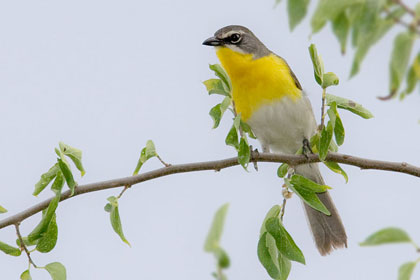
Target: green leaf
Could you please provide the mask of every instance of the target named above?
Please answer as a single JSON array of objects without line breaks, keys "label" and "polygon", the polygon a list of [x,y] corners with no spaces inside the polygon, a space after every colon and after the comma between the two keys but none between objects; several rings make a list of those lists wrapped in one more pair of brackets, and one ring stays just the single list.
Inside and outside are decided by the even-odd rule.
[{"label": "green leaf", "polygon": [[363,106],[351,100],[329,94],[326,94],[326,101],[327,105],[331,105],[333,103],[331,102],[336,102],[338,108],[344,109],[354,113],[366,119],[373,118],[373,116],[371,112],[363,107]]},{"label": "green leaf", "polygon": [[406,79],[406,84],[407,84],[406,88],[403,92],[402,94],[405,95],[411,93],[415,88],[417,84],[420,80],[420,52],[415,58],[407,74]]},{"label": "green leaf", "polygon": [[46,173],[42,174],[40,179],[35,185],[35,191],[34,189],[33,195],[36,196],[45,189],[50,182],[54,179],[56,175],[59,170],[58,164],[56,164],[52,166]]},{"label": "green leaf", "polygon": [[45,267],[45,268],[49,273],[52,279],[55,280],[66,280],[66,270],[64,266],[61,263],[57,262],[52,262],[54,263],[47,264]]},{"label": "green leaf", "polygon": [[323,163],[331,170],[336,173],[339,174],[341,174],[344,178],[347,184],[348,182],[348,176],[345,171],[341,168],[339,164],[335,162],[324,161]]},{"label": "green leaf", "polygon": [[288,12],[289,18],[289,24],[291,31],[302,21],[305,16],[307,12],[309,1],[310,0],[288,0],[287,5]]},{"label": "green leaf", "polygon": [[107,203],[104,208],[105,211],[110,213],[112,209],[112,205],[109,203]]},{"label": "green leaf", "polygon": [[155,146],[152,140],[148,140],[146,143],[146,147],[144,147],[141,151],[141,153],[135,169],[132,176],[137,175],[141,168],[144,163],[151,158],[157,156]]},{"label": "green leaf", "polygon": [[57,242],[58,230],[57,224],[56,221],[56,215],[54,214],[49,225],[47,230],[38,241],[36,248],[39,252],[44,253],[50,252],[55,246]]},{"label": "green leaf", "polygon": [[238,155],[238,161],[241,165],[242,167],[246,169],[250,160],[250,149],[247,142],[242,136],[239,144]]},{"label": "green leaf", "polygon": [[330,145],[332,140],[333,132],[333,127],[331,122],[328,122],[327,127],[324,127],[321,132],[321,136],[320,138],[318,150],[319,150],[319,156],[322,162],[323,161],[324,161],[328,153]]},{"label": "green leaf", "polygon": [[214,94],[219,94],[225,96],[230,96],[230,93],[227,91],[226,90],[222,80],[218,79],[210,79],[205,81],[202,83],[206,86],[207,92],[208,90],[209,95]]},{"label": "green leaf", "polygon": [[0,214],[6,213],[7,211],[7,209],[6,209],[0,205]]},{"label": "green leaf", "polygon": [[333,32],[337,38],[340,44],[342,54],[345,54],[346,51],[347,41],[350,29],[350,21],[346,12],[343,12],[335,18],[332,22],[332,24]]},{"label": "green leaf", "polygon": [[338,145],[342,145],[344,142],[345,133],[343,125],[337,109],[337,105],[335,101],[330,104],[330,107],[327,112],[332,123],[334,128],[334,133],[336,141]]},{"label": "green leaf", "polygon": [[232,146],[237,150],[239,149],[239,145],[238,136],[237,130],[234,125],[233,125],[231,129],[226,137],[225,141],[226,145]]},{"label": "green leaf", "polygon": [[[22,237],[23,241],[25,245],[25,246],[30,247],[28,246],[33,246],[37,244],[38,240],[37,240],[30,242],[29,243],[28,237]],[[20,248],[21,246],[19,238],[17,238],[16,241],[17,246]]]},{"label": "green leaf", "polygon": [[63,188],[65,179],[62,172],[59,170],[57,173],[56,177],[51,187],[51,189],[55,194],[61,193],[62,189]]},{"label": "green leaf", "polygon": [[62,153],[71,159],[77,168],[81,173],[82,178],[85,174],[86,173],[83,167],[82,162],[82,151],[76,148],[75,148],[63,143],[64,142],[59,142],[59,147]]},{"label": "green leaf", "polygon": [[296,187],[301,188],[317,193],[321,193],[326,191],[332,188],[326,185],[321,185],[303,176],[298,174],[294,174],[290,179],[290,183],[294,185]]},{"label": "green leaf", "polygon": [[407,262],[400,266],[398,273],[398,280],[410,280],[413,272],[415,268],[416,264],[416,262]]},{"label": "green leaf", "polygon": [[224,113],[229,106],[231,102],[231,101],[230,97],[226,97],[223,101],[222,103],[216,105],[210,110],[209,114],[212,118],[214,123],[213,128],[214,129],[218,127],[220,123],[222,117]]},{"label": "green leaf", "polygon": [[213,65],[209,65],[209,68],[213,71],[214,71],[216,76],[220,78],[226,87],[229,93],[231,91],[231,87],[230,80],[227,74],[220,64],[215,64]]},{"label": "green leaf", "polygon": [[204,250],[207,252],[213,252],[219,248],[220,246],[220,241],[222,234],[226,216],[228,210],[229,204],[225,203],[227,204],[222,205],[216,212],[213,218],[213,220],[209,231],[204,245]]},{"label": "green leaf", "polygon": [[32,231],[28,236],[28,242],[31,243],[35,241],[36,240],[40,239],[47,230],[54,215],[57,207],[60,200],[60,193],[53,198],[48,207],[43,213],[42,218],[38,225]]},{"label": "green leaf", "polygon": [[29,269],[27,270],[26,270],[20,275],[20,279],[23,280],[32,280]]},{"label": "green leaf", "polygon": [[289,179],[284,179],[289,188],[299,196],[306,204],[315,209],[327,215],[332,215],[329,211],[325,206],[320,200],[314,191],[306,187],[302,187],[301,185],[295,185],[291,183]]},{"label": "green leaf", "polygon": [[287,280],[291,270],[291,261],[280,253],[278,256],[278,259],[280,271],[280,275],[278,279],[275,280]]},{"label": "green leaf", "polygon": [[260,238],[263,234],[263,233],[267,231],[265,225],[267,220],[270,218],[274,217],[278,217],[280,213],[281,209],[281,206],[279,205],[274,205],[268,212],[265,217],[260,230]]},{"label": "green leaf", "polygon": [[241,119],[240,124],[241,129],[242,127],[243,132],[248,133],[249,137],[253,139],[257,139],[253,132],[252,131],[250,126],[245,122],[244,123]]},{"label": "green leaf", "polygon": [[110,219],[112,227],[117,234],[118,234],[122,241],[131,247],[130,243],[128,241],[125,237],[123,231],[119,213],[118,204],[118,198],[112,196],[107,199],[110,202],[111,206],[110,215]]},{"label": "green leaf", "polygon": [[330,86],[334,86],[339,84],[339,78],[332,72],[328,72],[323,75],[322,84],[322,88],[326,88]]},{"label": "green leaf", "polygon": [[221,104],[218,104],[211,108],[211,111],[210,109],[209,114],[213,120],[213,129],[217,128],[219,126],[222,115],[221,109],[220,108]]},{"label": "green leaf", "polygon": [[273,257],[270,251],[270,246],[267,241],[267,236],[268,236],[274,240],[274,247],[275,245],[276,247],[274,238],[268,233],[264,232],[260,239],[259,239],[257,252],[259,260],[266,270],[270,277],[274,279],[278,279],[280,276],[279,264],[276,257],[277,257],[278,253],[277,254],[277,249],[273,252],[275,253],[274,257]]},{"label": "green leaf", "polygon": [[284,163],[280,165],[277,171],[277,173],[278,177],[283,178],[286,176],[288,171],[289,165],[285,163]]},{"label": "green leaf", "polygon": [[276,245],[279,251],[286,257],[291,260],[299,262],[305,265],[305,260],[303,255],[301,251],[297,246],[289,234],[280,222],[278,218],[272,217],[267,220],[265,224],[268,233],[272,235],[276,242]]},{"label": "green leaf", "polygon": [[76,183],[74,180],[73,175],[68,165],[61,159],[57,159],[58,161],[59,167],[65,178],[67,185],[71,191],[71,196],[73,195],[77,184]]},{"label": "green leaf", "polygon": [[322,85],[323,83],[324,67],[323,63],[322,58],[318,55],[316,47],[314,44],[311,44],[309,48],[309,51],[311,59],[313,64],[314,74],[315,79],[319,85]]},{"label": "green leaf", "polygon": [[220,247],[218,247],[214,249],[213,252],[218,262],[218,266],[221,268],[228,268],[230,265],[230,261],[229,257],[225,251]]},{"label": "green leaf", "polygon": [[393,50],[391,55],[390,70],[390,94],[391,96],[396,93],[400,86],[407,69],[410,56],[415,39],[414,33],[410,32],[404,32],[399,34],[395,37],[394,42]]},{"label": "green leaf", "polygon": [[383,19],[380,15],[383,7],[384,1],[372,0],[366,0],[363,8],[359,11],[359,15],[354,24],[353,33],[353,46],[357,47],[356,53],[355,53],[352,67],[350,77],[354,76],[359,72],[361,63],[371,47],[385,35],[395,23],[395,18],[399,18],[401,14],[396,14],[391,18],[387,18]]},{"label": "green leaf", "polygon": [[353,5],[363,3],[363,0],[339,0],[341,1],[333,0],[322,0],[318,2],[318,6],[313,14],[311,19],[312,33],[319,32],[325,25],[328,20],[333,20],[337,18],[345,9],[349,8]]},{"label": "green leaf", "polygon": [[20,249],[17,248],[9,245],[0,241],[0,250],[4,252],[6,254],[13,256],[20,256],[21,254],[21,253]]},{"label": "green leaf", "polygon": [[398,228],[392,227],[388,227],[390,228],[385,228],[376,232],[369,236],[366,240],[359,244],[361,246],[373,246],[385,244],[396,243],[403,243],[412,242],[411,238],[409,236],[404,230]]}]

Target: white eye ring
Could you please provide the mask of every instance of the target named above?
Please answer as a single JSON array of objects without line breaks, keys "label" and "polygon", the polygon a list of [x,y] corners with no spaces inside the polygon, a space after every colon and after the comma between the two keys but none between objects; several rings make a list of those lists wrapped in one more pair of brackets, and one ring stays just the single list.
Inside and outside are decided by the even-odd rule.
[{"label": "white eye ring", "polygon": [[229,36],[229,42],[233,44],[236,44],[240,42],[242,38],[241,34],[237,33],[233,33],[233,34]]}]

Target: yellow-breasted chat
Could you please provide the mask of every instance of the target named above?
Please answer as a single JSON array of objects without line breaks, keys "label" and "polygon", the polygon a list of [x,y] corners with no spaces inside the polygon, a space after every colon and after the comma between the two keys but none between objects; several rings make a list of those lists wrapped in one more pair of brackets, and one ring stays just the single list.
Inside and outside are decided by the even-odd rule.
[{"label": "yellow-breasted chat", "polygon": [[[302,88],[297,78],[285,60],[271,51],[246,27],[235,25],[231,25],[220,29],[211,37],[204,41],[203,45],[214,46],[222,66],[230,77],[232,86],[232,96],[236,111],[241,117],[243,121],[247,122],[261,144],[264,152],[272,152],[290,154],[294,154],[316,133],[317,125],[310,102],[306,95],[302,92]],[[347,237],[341,219],[328,192],[318,194],[319,198],[332,215],[327,215],[304,204],[304,207],[315,242],[321,255],[329,254],[333,249],[347,247]],[[320,184],[325,184],[317,163],[299,165],[294,167],[295,173],[306,177]]]}]

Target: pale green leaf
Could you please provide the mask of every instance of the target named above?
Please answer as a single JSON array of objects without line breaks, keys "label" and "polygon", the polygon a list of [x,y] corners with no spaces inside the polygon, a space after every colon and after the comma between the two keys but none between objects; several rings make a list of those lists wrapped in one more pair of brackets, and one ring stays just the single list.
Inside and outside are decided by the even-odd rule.
[{"label": "pale green leaf", "polygon": [[416,37],[413,33],[408,31],[409,32],[404,32],[397,35],[394,40],[393,50],[391,55],[390,70],[390,94],[391,96],[396,93],[400,86],[407,69],[410,56],[414,42]]},{"label": "pale green leaf", "polygon": [[146,143],[146,147],[144,147],[141,151],[140,156],[135,169],[132,176],[137,175],[141,168],[144,163],[151,158],[157,156],[157,155],[154,143],[152,140],[148,140]]},{"label": "pale green leaf", "polygon": [[54,215],[57,207],[60,200],[60,193],[53,198],[48,207],[43,213],[42,218],[38,225],[32,231],[28,236],[28,242],[31,243],[35,241],[36,240],[40,239],[47,230]]},{"label": "pale green leaf", "polygon": [[221,79],[210,79],[203,82],[209,94],[219,94],[224,96],[228,96],[231,94],[227,91],[226,91],[225,87]]},{"label": "pale green leaf", "polygon": [[338,145],[342,145],[344,141],[345,134],[344,127],[343,125],[337,109],[337,105],[336,102],[332,102],[329,109],[328,109],[327,113],[333,125],[335,138]]},{"label": "pale green leaf", "polygon": [[228,92],[232,91],[231,90],[231,85],[230,80],[227,74],[220,64],[215,64],[213,65],[209,65],[209,68],[213,71],[214,71],[216,76],[219,77],[227,88]]},{"label": "pale green leaf", "polygon": [[246,169],[250,160],[250,150],[249,146],[247,142],[244,138],[241,137],[239,145],[238,154],[238,161],[241,165],[242,167]]},{"label": "pale green leaf", "polygon": [[20,279],[23,280],[32,280],[29,269],[27,270],[26,270],[20,275]]},{"label": "pale green leaf", "polygon": [[410,280],[413,272],[415,268],[416,264],[416,262],[407,262],[400,266],[398,273],[398,280]]},{"label": "pale green leaf", "polygon": [[316,193],[321,193],[326,191],[332,188],[326,185],[323,185],[319,184],[303,176],[298,174],[294,174],[290,179],[290,183],[294,185],[294,186],[298,188],[302,188]]},{"label": "pale green leaf", "polygon": [[328,72],[324,74],[322,80],[322,88],[326,88],[330,86],[334,86],[339,84],[339,78],[332,72]]},{"label": "pale green leaf", "polygon": [[131,247],[130,243],[128,241],[125,237],[124,233],[123,232],[122,225],[119,213],[118,200],[118,198],[112,196],[107,199],[110,203],[111,204],[110,217],[111,224],[114,231],[118,234],[122,241]]},{"label": "pale green leaf", "polygon": [[38,241],[37,244],[36,248],[39,252],[44,253],[50,252],[55,246],[57,242],[58,233],[58,229],[56,221],[56,215],[54,214],[48,227],[47,230]]},{"label": "pale green leaf", "polygon": [[344,109],[352,112],[366,119],[373,118],[373,117],[372,113],[361,105],[351,100],[329,94],[326,94],[326,101],[327,105],[331,105],[334,102],[336,102],[338,108]]},{"label": "pale green leaf", "polygon": [[64,266],[61,263],[57,262],[52,262],[54,263],[47,264],[45,267],[45,268],[49,273],[52,279],[53,280],[66,280],[66,270]]},{"label": "pale green leaf", "polygon": [[338,40],[340,44],[342,55],[346,52],[347,41],[350,29],[350,21],[348,16],[346,12],[343,11],[340,15],[339,15],[332,21],[332,25],[333,31]]},{"label": "pale green leaf", "polygon": [[20,256],[21,254],[21,253],[20,249],[17,248],[9,245],[0,241],[0,251],[4,252],[6,254],[13,256]]},{"label": "pale green leaf", "polygon": [[81,173],[82,178],[86,172],[85,171],[82,164],[82,151],[76,148],[75,148],[63,143],[64,142],[59,142],[59,147],[62,153],[71,159],[77,168]]},{"label": "pale green leaf", "polygon": [[411,66],[410,67],[406,77],[406,84],[407,84],[406,88],[403,92],[402,95],[406,95],[411,93],[413,91],[420,80],[420,54],[418,54],[415,58]]},{"label": "pale green leaf", "polygon": [[278,177],[282,178],[286,176],[288,171],[289,165],[285,163],[284,163],[280,165],[277,171],[277,173]]},{"label": "pale green leaf", "polygon": [[239,145],[237,129],[236,130],[235,126],[232,126],[232,127],[227,136],[226,137],[225,141],[226,145],[228,145],[232,146],[236,149],[238,150],[239,149]]},{"label": "pale green leaf", "polygon": [[311,44],[309,48],[309,51],[311,59],[313,64],[314,74],[315,79],[319,85],[322,85],[323,83],[324,67],[322,59],[318,54],[316,47],[314,44]]},{"label": "pale green leaf", "polygon": [[361,243],[360,242],[360,246],[373,246],[385,244],[396,243],[407,243],[412,242],[412,241],[408,234],[403,230],[399,228],[391,227],[387,228],[385,228],[376,232],[369,236],[366,240]]},{"label": "pale green leaf", "polygon": [[53,165],[46,173],[42,174],[40,180],[36,183],[34,192],[33,193],[34,196],[36,196],[45,189],[50,182],[54,179],[59,169],[58,163],[57,163]]},{"label": "pale green leaf", "polygon": [[262,224],[260,231],[260,238],[266,230],[265,224],[268,219],[274,217],[278,217],[280,213],[281,209],[281,206],[279,205],[274,205],[267,213]]},{"label": "pale green leaf", "polygon": [[73,195],[77,184],[74,180],[73,175],[68,165],[61,159],[56,159],[58,160],[58,164],[60,169],[63,174],[66,181],[67,185],[71,191],[71,196]]},{"label": "pale green leaf", "polygon": [[317,195],[314,191],[300,185],[295,185],[291,183],[289,179],[285,179],[285,182],[291,190],[295,193],[308,205],[314,209],[315,209],[327,215],[332,215],[329,211],[325,206],[320,200]]},{"label": "pale green leaf", "polygon": [[228,210],[229,204],[226,203],[219,208],[214,215],[212,223],[205,242],[204,249],[207,252],[214,252],[216,249],[220,247],[220,241],[223,231],[226,215]]},{"label": "pale green leaf", "polygon": [[322,161],[324,161],[328,153],[330,145],[332,140],[333,132],[333,127],[331,122],[328,122],[327,126],[322,129],[319,144],[318,151],[319,149],[319,156]]},{"label": "pale green leaf", "polygon": [[51,187],[51,189],[55,194],[61,193],[62,189],[64,185],[65,179],[61,170],[60,169],[57,173],[56,177]]},{"label": "pale green leaf", "polygon": [[280,276],[275,280],[287,280],[291,270],[291,261],[282,254],[280,252],[278,255],[278,260],[280,271]]},{"label": "pale green leaf", "polygon": [[7,209],[6,209],[0,205],[0,214],[6,213],[7,211]]},{"label": "pale green leaf", "polygon": [[279,251],[286,257],[291,260],[299,262],[305,265],[305,259],[302,252],[297,246],[292,238],[280,222],[279,218],[273,217],[267,220],[265,224],[268,233],[272,235],[276,242],[276,245]]},{"label": "pale green leaf", "polygon": [[307,12],[309,1],[310,0],[288,0],[287,5],[288,12],[289,18],[289,25],[291,30],[292,30],[302,21],[305,16]]},{"label": "pale green leaf", "polygon": [[257,253],[259,260],[264,267],[271,278],[276,279],[281,276],[280,275],[279,264],[276,257],[277,257],[277,249],[275,252],[276,254],[273,259],[272,254],[270,254],[269,244],[267,244],[267,236],[271,237],[273,241],[275,241],[273,237],[268,233],[264,232],[260,239],[259,238]]},{"label": "pale green leaf", "polygon": [[346,172],[342,169],[338,163],[334,162],[332,162],[324,161],[323,163],[331,170],[334,172],[343,176],[347,184],[348,180],[348,176]]},{"label": "pale green leaf", "polygon": [[211,108],[211,111],[210,109],[209,114],[213,120],[213,129],[218,127],[219,126],[222,115],[221,109],[220,108],[221,104],[218,104]]}]

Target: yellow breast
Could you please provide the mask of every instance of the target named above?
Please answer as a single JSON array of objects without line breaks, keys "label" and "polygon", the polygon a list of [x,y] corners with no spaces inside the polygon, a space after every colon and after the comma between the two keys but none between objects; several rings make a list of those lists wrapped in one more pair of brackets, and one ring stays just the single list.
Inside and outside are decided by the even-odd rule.
[{"label": "yellow breast", "polygon": [[252,54],[244,54],[237,52],[225,47],[220,47],[216,53],[223,67],[231,79],[232,87],[232,94],[237,113],[241,113],[242,120],[247,121],[257,109],[266,104],[270,104],[282,98],[289,98],[295,101],[301,97],[301,91],[296,85],[291,74],[290,69],[285,61],[279,57],[273,54],[260,58],[254,59]]}]

